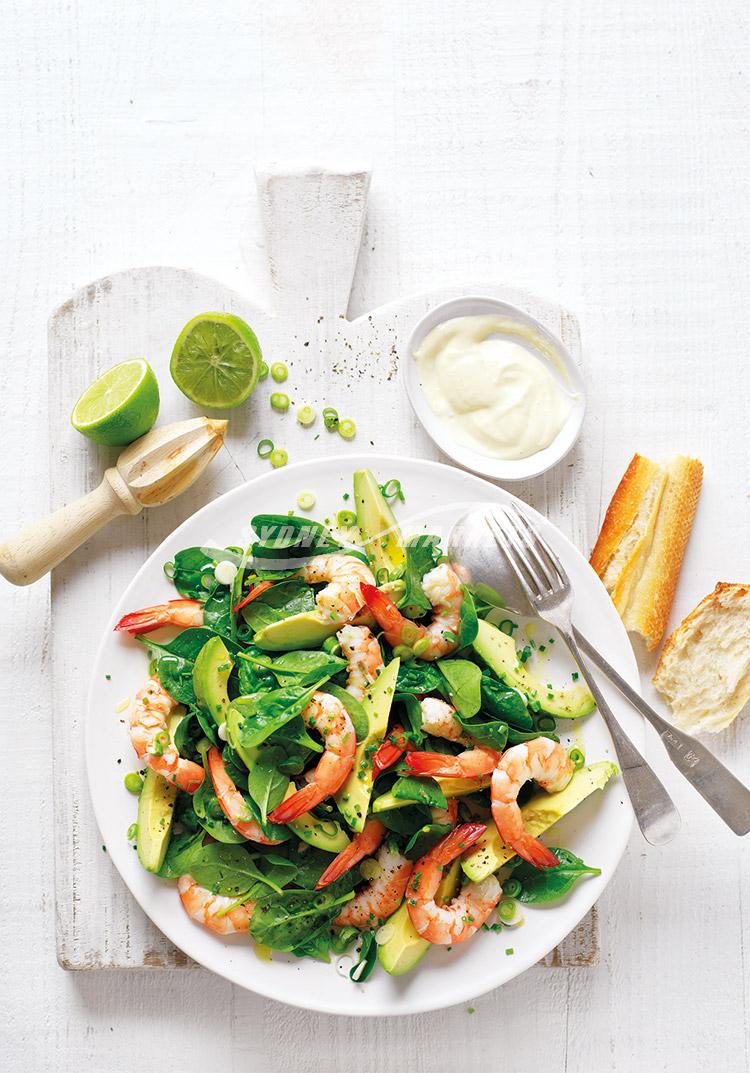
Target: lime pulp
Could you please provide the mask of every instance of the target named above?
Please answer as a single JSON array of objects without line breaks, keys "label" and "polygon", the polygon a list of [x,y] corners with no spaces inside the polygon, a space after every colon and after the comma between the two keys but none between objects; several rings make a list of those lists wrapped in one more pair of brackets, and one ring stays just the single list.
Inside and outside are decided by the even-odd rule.
[{"label": "lime pulp", "polygon": [[159,391],[157,379],[148,362],[141,357],[119,363],[108,370],[86,389],[75,404],[71,417],[73,427],[92,441],[109,446],[121,446],[133,442],[151,429],[157,417],[159,409]]},{"label": "lime pulp", "polygon": [[261,365],[261,348],[253,331],[242,319],[232,314],[220,313],[205,313],[195,317],[184,327],[174,346],[170,364],[170,372],[178,388],[193,402],[204,407],[224,409],[238,406],[250,396],[257,382]]}]

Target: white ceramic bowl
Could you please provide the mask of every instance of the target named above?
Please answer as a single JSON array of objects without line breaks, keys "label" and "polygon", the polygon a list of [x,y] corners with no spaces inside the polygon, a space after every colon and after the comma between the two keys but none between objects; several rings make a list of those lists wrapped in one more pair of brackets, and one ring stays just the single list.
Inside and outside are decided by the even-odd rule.
[{"label": "white ceramic bowl", "polygon": [[[406,352],[401,363],[401,372],[408,396],[417,418],[437,446],[458,464],[476,473],[501,481],[519,481],[541,474],[562,460],[572,448],[579,435],[585,411],[585,392],[582,376],[564,344],[538,321],[517,307],[490,297],[463,296],[436,306],[419,321],[410,336]],[[460,444],[451,436],[447,427],[433,412],[420,384],[419,371],[414,354],[427,334],[439,324],[455,317],[496,314],[511,318],[541,335],[558,356],[567,374],[567,385],[562,381],[557,371],[544,356],[536,351],[523,340],[518,340],[542,360],[556,379],[576,396],[565,424],[549,446],[523,459],[497,459]]]}]

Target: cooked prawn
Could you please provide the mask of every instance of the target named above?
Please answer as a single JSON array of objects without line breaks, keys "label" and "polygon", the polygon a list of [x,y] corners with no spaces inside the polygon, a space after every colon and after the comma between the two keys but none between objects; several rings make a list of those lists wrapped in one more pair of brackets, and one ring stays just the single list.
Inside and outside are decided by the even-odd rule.
[{"label": "cooked prawn", "polygon": [[476,842],[486,829],[485,824],[463,824],[452,831],[415,864],[406,894],[407,910],[414,927],[419,934],[433,944],[448,945],[465,941],[477,932],[498,904],[502,892],[500,884],[493,874],[478,883],[464,883],[459,893],[446,905],[438,906],[435,899],[445,866]]},{"label": "cooked prawn", "polygon": [[337,879],[360,861],[374,853],[382,843],[386,830],[383,824],[378,820],[373,818],[366,821],[365,825],[362,831],[354,836],[348,846],[336,856],[320,877],[316,885],[316,889],[322,889]]},{"label": "cooked prawn", "polygon": [[236,904],[236,899],[211,893],[208,889],[199,886],[189,873],[178,877],[177,885],[183,907],[191,918],[216,933],[224,935],[247,931],[254,908],[254,903]]},{"label": "cooked prawn", "polygon": [[420,702],[423,731],[435,737],[465,744],[472,744],[472,748],[453,756],[435,752],[413,751],[406,757],[406,763],[416,774],[452,778],[470,778],[489,774],[497,765],[501,754],[496,751],[475,745],[455,717],[455,707],[440,699],[427,697]]},{"label": "cooked prawn", "polygon": [[361,626],[346,625],[336,635],[348,664],[348,673],[346,689],[352,696],[361,701],[364,697],[366,689],[374,682],[383,666],[383,658],[379,643],[368,627]]},{"label": "cooked prawn", "polygon": [[276,845],[281,840],[269,838],[263,831],[259,823],[253,818],[241,793],[228,774],[221,754],[216,747],[211,747],[207,754],[207,766],[221,810],[235,830],[249,840],[267,845]]},{"label": "cooked prawn", "polygon": [[463,594],[460,580],[451,566],[446,563],[441,563],[426,574],[422,580],[422,587],[433,608],[433,617],[428,625],[416,623],[402,615],[392,600],[384,593],[371,584],[361,585],[364,599],[384,633],[387,641],[393,647],[401,645],[416,646],[415,655],[419,658],[430,661],[436,660],[455,650],[458,644],[458,635]]},{"label": "cooked prawn", "polygon": [[345,781],[353,766],[356,743],[355,733],[348,712],[341,701],[326,693],[316,692],[302,714],[305,723],[319,732],[324,739],[324,752],[308,783],[274,809],[268,818],[275,823],[285,824],[313,808],[337,791]]},{"label": "cooked prawn", "polygon": [[203,606],[199,601],[192,599],[177,599],[129,613],[122,617],[113,629],[117,631],[124,631],[134,635],[145,633],[167,626],[194,627],[202,626],[204,621]]},{"label": "cooked prawn", "polygon": [[328,621],[334,622],[339,621],[343,624],[351,622],[365,603],[361,588],[363,584],[374,585],[374,577],[369,567],[358,558],[340,553],[332,553],[315,556],[306,563],[301,572],[304,580],[311,584],[326,582],[326,586],[316,595],[316,606]]},{"label": "cooked prawn", "polygon": [[338,927],[348,925],[363,929],[374,927],[393,914],[402,902],[414,864],[386,842],[381,847],[375,860],[379,868],[377,876],[366,884],[344,907],[334,922]]},{"label": "cooked prawn", "polygon": [[200,765],[181,757],[171,740],[166,719],[178,706],[176,701],[169,695],[156,677],[152,677],[137,693],[134,705],[129,717],[129,731],[132,744],[138,757],[144,759],[149,767],[190,794],[197,790],[204,778],[204,770]]},{"label": "cooked prawn", "polygon": [[517,854],[537,868],[555,867],[559,862],[557,857],[536,838],[526,831],[517,799],[519,791],[529,779],[533,779],[548,792],[562,791],[572,777],[574,766],[564,746],[545,737],[539,737],[528,742],[511,747],[503,755],[492,776],[491,785],[491,803],[492,815],[500,836]]}]

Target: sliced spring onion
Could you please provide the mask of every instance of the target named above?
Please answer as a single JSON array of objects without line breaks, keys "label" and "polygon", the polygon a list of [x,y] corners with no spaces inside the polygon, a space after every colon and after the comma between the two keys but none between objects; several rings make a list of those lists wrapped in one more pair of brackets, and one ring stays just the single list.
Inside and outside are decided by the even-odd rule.
[{"label": "sliced spring onion", "polygon": [[286,450],[282,449],[276,449],[271,452],[270,458],[271,465],[275,468],[279,468],[285,466],[288,461],[288,454]]},{"label": "sliced spring onion", "polygon": [[350,440],[354,438],[356,434],[356,426],[355,422],[349,419],[339,420],[338,431],[342,438],[346,440]]},{"label": "sliced spring onion", "polygon": [[518,896],[522,889],[521,883],[517,878],[509,877],[503,884],[503,895],[509,898],[514,898]]},{"label": "sliced spring onion", "polygon": [[569,750],[569,757],[574,766],[575,769],[579,769],[583,767],[585,763],[585,754],[578,748],[573,748]]},{"label": "sliced spring onion", "polygon": [[393,652],[394,657],[407,661],[413,659],[414,653],[410,647],[406,645],[398,645],[394,647]]},{"label": "sliced spring onion", "polygon": [[314,423],[316,417],[316,413],[312,406],[306,404],[298,408],[297,413],[297,422],[304,427],[308,427]]},{"label": "sliced spring onion", "polygon": [[257,453],[260,458],[264,459],[270,456],[274,449],[274,443],[269,439],[261,439],[257,446]]},{"label": "sliced spring onion", "polygon": [[546,715],[541,715],[537,720],[537,729],[544,732],[551,732],[555,730],[556,726],[556,721],[552,716]]},{"label": "sliced spring onion", "polygon": [[297,495],[296,500],[298,506],[301,510],[306,511],[312,510],[316,502],[316,497],[312,492],[306,491],[302,491]]},{"label": "sliced spring onion", "polygon": [[413,648],[414,655],[417,657],[421,657],[426,652],[430,645],[430,639],[427,637],[421,637],[414,643]]},{"label": "sliced spring onion", "polygon": [[277,362],[271,365],[270,370],[271,375],[274,381],[280,383],[286,380],[288,376],[288,370],[286,365],[281,362]]},{"label": "sliced spring onion", "polygon": [[355,513],[349,510],[341,510],[337,512],[336,519],[337,525],[341,528],[351,528],[357,524],[357,517]]},{"label": "sliced spring onion", "polygon": [[502,899],[497,908],[497,913],[501,920],[507,923],[514,919],[516,912],[516,902],[510,897]]},{"label": "sliced spring onion", "polygon": [[128,828],[126,833],[126,837],[128,841],[133,841],[137,839],[138,833],[138,825],[134,821]]},{"label": "sliced spring onion", "polygon": [[265,361],[261,361],[259,369],[259,373],[258,378],[261,381],[265,380],[268,376],[269,370],[267,363]]},{"label": "sliced spring onion", "polygon": [[395,479],[389,479],[384,485],[380,486],[381,493],[386,500],[397,499],[405,503],[405,497],[399,480]]},{"label": "sliced spring onion", "polygon": [[290,403],[289,397],[285,393],[275,392],[270,395],[270,403],[273,409],[279,412],[285,412],[288,410]]},{"label": "sliced spring onion", "polygon": [[330,431],[334,431],[338,428],[339,420],[337,411],[331,407],[327,407],[323,409],[322,414],[325,426]]}]

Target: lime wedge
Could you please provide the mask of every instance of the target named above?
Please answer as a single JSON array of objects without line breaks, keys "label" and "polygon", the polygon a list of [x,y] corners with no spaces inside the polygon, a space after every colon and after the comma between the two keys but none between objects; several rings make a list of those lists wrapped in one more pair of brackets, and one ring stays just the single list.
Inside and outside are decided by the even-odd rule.
[{"label": "lime wedge", "polygon": [[262,357],[259,343],[252,329],[236,315],[221,313],[205,313],[195,317],[183,329],[174,346],[170,364],[170,372],[178,388],[192,401],[203,407],[227,409],[238,406],[250,396],[257,382]]},{"label": "lime wedge", "polygon": [[74,428],[88,438],[100,444],[116,446],[129,444],[149,431],[156,420],[159,409],[159,389],[155,374],[145,359],[135,358],[115,365],[88,387],[75,404],[71,417]]}]

